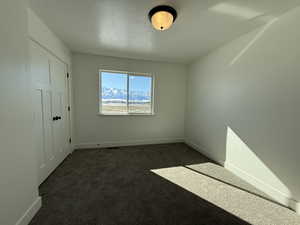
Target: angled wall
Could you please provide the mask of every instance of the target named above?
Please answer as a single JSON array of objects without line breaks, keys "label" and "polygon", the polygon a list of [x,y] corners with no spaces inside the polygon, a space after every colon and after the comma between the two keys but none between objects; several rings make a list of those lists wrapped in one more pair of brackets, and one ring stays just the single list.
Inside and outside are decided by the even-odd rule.
[{"label": "angled wall", "polygon": [[264,27],[247,34],[232,42],[227,44],[195,62],[189,66],[188,89],[186,121],[186,141],[196,147],[215,160],[223,164],[232,171],[268,194],[277,201],[287,206],[299,211],[300,189],[300,181],[298,173],[300,169],[299,162],[300,157],[299,144],[300,124],[299,120],[300,110],[300,66],[299,62],[300,52],[300,8],[296,8],[278,19],[274,19]]}]

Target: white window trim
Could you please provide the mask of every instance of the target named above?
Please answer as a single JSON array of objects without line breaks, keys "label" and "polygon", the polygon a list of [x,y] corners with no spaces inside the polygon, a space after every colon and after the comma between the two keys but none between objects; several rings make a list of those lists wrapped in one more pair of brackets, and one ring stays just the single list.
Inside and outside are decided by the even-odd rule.
[{"label": "white window trim", "polygon": [[[155,77],[153,74],[149,73],[131,72],[127,71],[111,70],[100,69],[97,76],[98,76],[98,102],[99,106],[98,107],[98,115],[103,116],[151,116],[155,115],[154,108],[154,91]],[[129,77],[130,75],[135,76],[147,76],[152,78],[151,89],[151,112],[149,113],[132,113],[128,112],[124,113],[103,113],[102,110],[102,75],[101,77],[102,72],[115,73],[123,74],[127,74],[127,92],[129,89]],[[129,96],[127,93],[127,110],[128,108],[129,101],[128,100]]]}]

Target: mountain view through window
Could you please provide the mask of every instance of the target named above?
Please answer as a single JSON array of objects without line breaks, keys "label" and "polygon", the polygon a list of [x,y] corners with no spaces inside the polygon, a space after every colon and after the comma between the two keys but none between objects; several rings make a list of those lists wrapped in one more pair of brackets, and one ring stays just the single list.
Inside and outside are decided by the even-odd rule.
[{"label": "mountain view through window", "polygon": [[150,114],[152,111],[152,76],[137,75],[133,75],[125,73],[101,72],[100,74],[101,78],[100,83],[101,87],[100,100],[100,112],[103,114]]}]

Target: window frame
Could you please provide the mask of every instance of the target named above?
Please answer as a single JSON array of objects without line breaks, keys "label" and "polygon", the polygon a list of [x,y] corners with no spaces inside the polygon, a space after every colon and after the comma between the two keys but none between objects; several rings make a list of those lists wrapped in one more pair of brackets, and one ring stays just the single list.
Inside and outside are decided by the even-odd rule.
[{"label": "window frame", "polygon": [[[154,110],[154,92],[155,76],[151,73],[133,72],[118,70],[113,70],[99,69],[98,76],[98,115],[105,116],[151,116],[155,115]],[[121,74],[126,74],[127,76],[127,112],[123,113],[103,113],[102,110],[102,72],[112,73]],[[149,113],[130,113],[128,109],[129,109],[129,77],[132,76],[136,76],[151,77],[151,112]]]}]

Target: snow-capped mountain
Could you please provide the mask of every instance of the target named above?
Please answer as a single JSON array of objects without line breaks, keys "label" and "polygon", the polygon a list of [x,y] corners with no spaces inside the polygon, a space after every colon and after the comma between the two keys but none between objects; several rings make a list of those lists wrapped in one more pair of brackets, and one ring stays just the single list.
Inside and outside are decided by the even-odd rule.
[{"label": "snow-capped mountain", "polygon": [[[117,99],[126,100],[127,98],[127,91],[123,89],[120,89],[103,87],[102,90],[102,99]],[[141,101],[150,100],[151,98],[151,93],[142,91],[130,91],[129,95],[129,99],[132,100],[137,101],[135,100]]]}]

